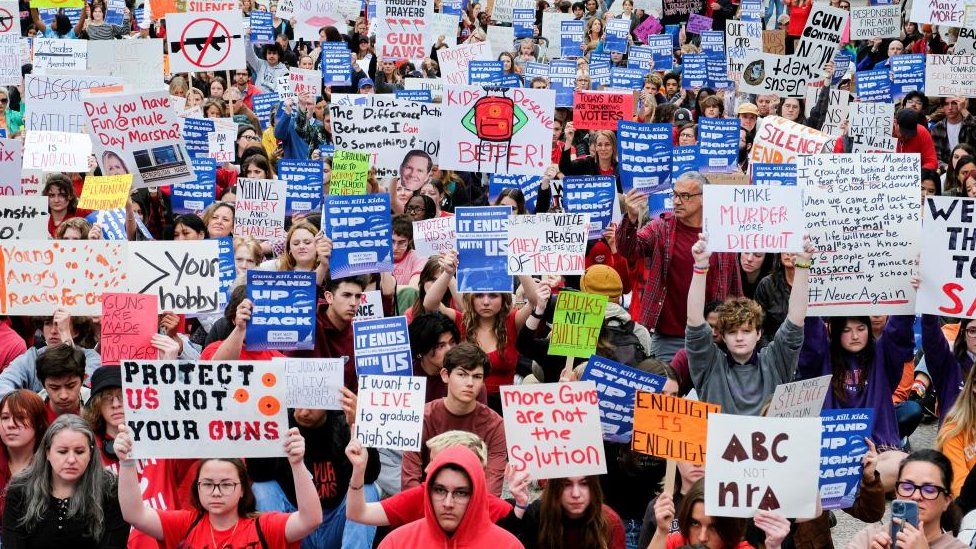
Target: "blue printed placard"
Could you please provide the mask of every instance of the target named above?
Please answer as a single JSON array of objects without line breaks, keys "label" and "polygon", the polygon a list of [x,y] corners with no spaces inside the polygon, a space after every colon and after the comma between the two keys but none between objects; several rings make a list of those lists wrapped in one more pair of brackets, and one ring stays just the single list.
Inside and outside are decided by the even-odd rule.
[{"label": "blue printed placard", "polygon": [[692,54],[688,53],[683,55],[682,60],[682,69],[681,84],[683,89],[690,90],[706,87],[708,80],[707,55],[703,53]]},{"label": "blue printed placard", "polygon": [[611,69],[610,63],[606,61],[591,61],[589,65],[589,72],[594,89],[598,89],[602,86],[608,86],[611,82],[611,77],[610,73]]},{"label": "blue printed placard", "polygon": [[725,49],[724,42],[725,32],[716,30],[704,30],[700,36],[700,45],[702,52],[714,57],[718,57],[725,60]]},{"label": "blue printed placard", "polygon": [[616,18],[606,21],[606,28],[604,46],[605,52],[626,54],[628,50],[630,29],[630,19]]},{"label": "blue printed placard", "polygon": [[410,90],[395,90],[395,96],[397,99],[401,99],[419,102],[431,103],[433,100],[432,91],[429,89],[414,89]]},{"label": "blue printed placard", "polygon": [[742,21],[760,21],[762,16],[762,0],[741,0],[740,5],[740,17]]},{"label": "blue printed placard", "polygon": [[795,162],[789,163],[774,164],[766,163],[757,163],[751,164],[751,169],[754,185],[760,185],[785,186],[795,186],[797,183],[797,166]]},{"label": "blue printed placard", "polygon": [[[84,218],[91,224],[98,224],[102,231],[102,238],[106,240],[117,240],[124,241],[129,240],[125,226],[125,221],[126,213],[124,208],[110,210],[100,210],[93,212]],[[138,230],[146,240],[154,240],[153,236],[143,222],[140,216],[135,216],[135,222]]]},{"label": "blue printed placard", "polygon": [[196,179],[194,181],[175,183],[171,188],[171,202],[174,213],[183,214],[197,212],[201,212],[216,200],[216,160],[199,156],[191,159]]},{"label": "blue printed placard", "polygon": [[407,321],[403,316],[365,320],[357,320],[353,322],[353,329],[356,369],[358,375],[398,375],[407,376],[412,375],[413,367]]},{"label": "blue printed placard", "polygon": [[672,125],[668,123],[647,124],[620,120],[617,132],[619,155],[618,167],[623,191],[627,192],[634,188],[646,192],[653,192],[670,186],[671,159],[673,146]]},{"label": "blue printed placard", "polygon": [[114,25],[122,25],[124,20],[126,4],[125,0],[108,0],[107,5],[107,12],[104,14],[105,22]]},{"label": "blue printed placard", "polygon": [[832,85],[836,86],[851,67],[854,59],[852,55],[845,50],[838,50],[834,57],[834,72],[831,78]]},{"label": "blue printed placard", "polygon": [[526,87],[530,86],[531,80],[538,77],[549,79],[550,77],[550,67],[547,63],[532,62],[528,62],[524,65],[523,72],[523,76]]},{"label": "blue printed placard", "polygon": [[550,88],[556,91],[555,107],[573,107],[573,98],[576,81],[577,62],[570,60],[565,60],[557,59],[550,62],[549,69]]},{"label": "blue printed placard", "polygon": [[535,213],[537,200],[542,178],[541,176],[505,174],[491,174],[489,181],[489,203],[494,204],[503,190],[507,188],[519,189],[523,194],[525,201],[526,210],[531,214]]},{"label": "blue printed placard", "polygon": [[911,91],[924,91],[925,81],[925,54],[904,54],[891,57],[892,95],[894,99],[901,99]]},{"label": "blue printed placard", "polygon": [[[622,89],[639,90],[643,88],[644,82],[644,78],[649,71],[638,68],[616,67],[611,67],[611,88],[618,89]],[[631,49],[638,49],[636,47]]]},{"label": "blue printed placard", "polygon": [[253,111],[261,124],[263,130],[269,128],[271,114],[277,107],[281,100],[280,95],[275,92],[269,92],[252,96]]},{"label": "blue printed placard", "polygon": [[636,390],[660,394],[668,378],[642,371],[597,355],[592,355],[580,381],[594,381],[599,395],[599,404],[604,441],[620,443],[629,443],[632,437],[633,425],[633,410]]},{"label": "blue printed placard", "polygon": [[503,61],[481,60],[470,60],[468,67],[468,81],[469,85],[486,84],[496,83],[502,74],[503,66]]},{"label": "blue printed placard", "polygon": [[455,210],[457,226],[456,232],[459,263],[457,274],[458,288],[460,292],[500,292],[509,293],[513,291],[513,278],[507,274],[508,249],[507,230],[512,210],[510,206],[489,206],[485,207],[460,207]]},{"label": "blue printed placard", "polygon": [[346,86],[351,85],[352,80],[352,67],[350,61],[350,51],[344,42],[323,42],[321,54],[321,70],[323,81],[323,86]]},{"label": "blue printed placard", "polygon": [[196,157],[207,157],[209,152],[208,136],[215,131],[215,122],[211,119],[185,118],[183,122],[182,134],[187,151],[191,158]]},{"label": "blue printed placard", "polygon": [[674,45],[671,37],[667,35],[653,35],[648,37],[647,46],[651,49],[654,63],[653,70],[658,71],[670,71],[673,67],[673,55]]},{"label": "blue printed placard", "polygon": [[686,172],[696,170],[698,151],[698,145],[687,145],[685,146],[678,146],[674,147],[672,157],[672,178],[676,179]]},{"label": "blue printed placard", "polygon": [[514,38],[518,39],[534,37],[535,32],[536,11],[532,8],[513,8],[512,15],[512,23],[514,34]]},{"label": "blue printed placard", "polygon": [[[467,6],[469,0],[443,0],[441,9],[442,13],[456,15],[460,16],[461,14]],[[376,2],[370,2],[367,4],[375,9]],[[370,16],[371,20],[375,15],[374,11],[374,15]]]},{"label": "blue printed placard", "polygon": [[644,45],[636,45],[631,47],[628,57],[627,64],[628,68],[635,69],[645,70],[645,74],[654,68],[654,51],[650,46]]},{"label": "blue printed placard", "polygon": [[878,102],[887,103],[892,101],[891,92],[892,92],[891,71],[888,67],[864,71],[859,71],[855,74],[857,98],[862,101]]},{"label": "blue printed placard", "polygon": [[251,318],[246,327],[245,346],[247,350],[305,350],[313,348],[316,328],[316,274],[311,271],[277,271],[247,270],[247,296],[252,302]]},{"label": "blue printed placard", "polygon": [[736,118],[714,118],[700,117],[698,125],[699,161],[698,166],[700,171],[707,172],[726,172],[735,170],[737,166],[738,150],[740,130],[740,121]]},{"label": "blue printed placard", "polygon": [[667,212],[673,211],[673,188],[668,188],[648,194],[648,213],[651,220],[662,216]]},{"label": "blue printed placard", "polygon": [[219,283],[220,291],[218,295],[218,302],[221,309],[223,309],[229,301],[231,292],[233,288],[233,284],[237,277],[233,236],[227,236],[214,239],[218,244],[218,257]]},{"label": "blue printed placard", "polygon": [[868,450],[865,438],[870,436],[874,421],[874,409],[838,409],[822,411],[821,416],[823,428],[820,461],[820,492],[822,509],[843,509],[852,506],[860,486],[862,474],[862,459]]},{"label": "blue printed placard", "polygon": [[583,52],[581,47],[583,39],[584,27],[584,20],[572,20],[570,21],[562,21],[560,29],[560,47],[561,57],[577,58],[581,56]]},{"label": "blue printed placard", "polygon": [[332,278],[338,278],[384,272],[393,272],[392,249],[392,230],[390,212],[390,195],[386,193],[361,195],[327,195],[324,200],[323,213],[323,224],[326,234],[333,242],[333,250],[330,260],[330,274]]},{"label": "blue printed placard", "polygon": [[318,208],[322,201],[323,191],[323,164],[321,160],[307,160],[283,159],[279,161],[278,172],[279,178],[287,182],[286,209],[286,215],[302,212],[307,212]]},{"label": "blue printed placard", "polygon": [[260,44],[274,42],[274,35],[273,14],[268,11],[264,11],[252,10],[250,16],[250,42]]},{"label": "blue printed placard", "polygon": [[589,214],[589,240],[599,240],[612,220],[614,203],[616,198],[616,178],[612,176],[580,176],[578,177],[567,177],[563,179],[562,189],[564,210],[571,213],[584,213]]},{"label": "blue printed placard", "polygon": [[727,64],[725,57],[714,57],[710,54],[706,56],[706,64],[708,76],[707,86],[715,90],[726,89],[734,87],[732,81],[728,79]]}]

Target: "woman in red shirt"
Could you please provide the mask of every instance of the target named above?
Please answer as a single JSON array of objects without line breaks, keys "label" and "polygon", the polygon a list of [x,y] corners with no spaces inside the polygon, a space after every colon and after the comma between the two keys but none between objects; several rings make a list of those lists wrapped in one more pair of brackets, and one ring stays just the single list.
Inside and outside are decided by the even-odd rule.
[{"label": "woman in red shirt", "polygon": [[0,470],[0,512],[2,512],[6,488],[11,478],[28,466],[41,442],[48,425],[46,409],[43,399],[35,392],[25,389],[19,389],[9,393],[0,400]]}]

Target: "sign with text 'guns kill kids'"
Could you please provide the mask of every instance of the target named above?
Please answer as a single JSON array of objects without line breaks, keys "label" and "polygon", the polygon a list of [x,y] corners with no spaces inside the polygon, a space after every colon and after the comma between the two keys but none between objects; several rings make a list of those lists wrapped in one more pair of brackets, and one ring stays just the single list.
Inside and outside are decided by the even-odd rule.
[{"label": "sign with text 'guns kill kids'", "polygon": [[232,70],[245,67],[245,54],[246,40],[242,39],[243,30],[241,13],[236,10],[231,11],[202,13],[171,13],[166,16],[167,32],[170,48],[170,69],[171,73]]}]

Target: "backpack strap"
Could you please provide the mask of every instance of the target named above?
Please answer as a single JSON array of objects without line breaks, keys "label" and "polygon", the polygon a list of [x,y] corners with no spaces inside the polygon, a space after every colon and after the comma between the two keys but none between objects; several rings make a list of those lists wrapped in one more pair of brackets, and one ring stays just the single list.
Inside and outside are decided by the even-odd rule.
[{"label": "backpack strap", "polygon": [[260,524],[260,515],[255,518],[255,526],[257,535],[262,549],[268,549],[269,547]]}]

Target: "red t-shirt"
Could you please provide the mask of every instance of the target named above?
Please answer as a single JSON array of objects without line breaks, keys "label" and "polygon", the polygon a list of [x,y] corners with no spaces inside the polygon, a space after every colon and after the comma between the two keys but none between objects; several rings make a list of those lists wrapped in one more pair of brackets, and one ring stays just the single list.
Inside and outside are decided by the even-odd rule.
[{"label": "red t-shirt", "polygon": [[671,261],[667,268],[667,291],[665,295],[665,301],[655,330],[663,336],[676,337],[684,337],[687,320],[687,298],[691,280],[694,261],[690,248],[697,242],[698,236],[702,229],[689,227],[678,221],[675,225],[674,240],[672,244]]},{"label": "red t-shirt", "polygon": [[[487,354],[491,367],[490,373],[485,379],[485,385],[489,394],[499,394],[501,385],[511,385],[514,380],[514,375],[519,356],[516,346],[516,341],[518,332],[515,320],[518,311],[513,308],[506,320],[507,343],[504,349],[496,349]],[[461,339],[466,340],[466,332],[462,324],[461,329]]]},{"label": "red t-shirt", "polygon": [[[207,513],[190,531],[191,526],[197,517],[197,511],[157,511],[164,533],[164,542],[167,549],[199,548],[216,546],[222,549],[250,549],[261,547],[254,518],[241,518],[236,527],[226,530],[213,530]],[[285,525],[291,513],[270,512],[259,515],[260,527],[264,538],[271,549],[299,549],[300,541],[288,544],[285,537]]]},{"label": "red t-shirt", "polygon": [[[240,355],[239,360],[270,360],[277,357],[284,357],[285,355],[278,351],[274,350],[250,351],[242,348]],[[211,360],[224,340],[220,340],[210,343],[201,353],[200,360]]]},{"label": "red t-shirt", "polygon": [[[675,532],[670,534],[669,534],[666,540],[666,549],[677,549],[680,547],[693,544],[686,539],[680,532]],[[753,547],[747,542],[743,540],[738,543],[735,549],[753,549]]]},{"label": "red t-shirt", "polygon": [[[423,518],[425,505],[425,482],[380,501],[382,507],[389,521],[389,526],[394,529],[406,524]],[[513,506],[506,501],[494,495],[488,493],[488,508],[489,518],[493,523],[497,523],[509,514]]]}]

